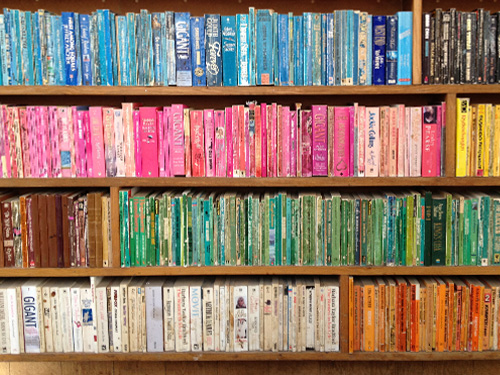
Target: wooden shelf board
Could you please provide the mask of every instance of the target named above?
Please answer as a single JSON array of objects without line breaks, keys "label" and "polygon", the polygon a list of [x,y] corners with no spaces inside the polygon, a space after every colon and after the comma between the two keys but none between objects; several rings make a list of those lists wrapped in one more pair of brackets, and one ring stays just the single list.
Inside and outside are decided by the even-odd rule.
[{"label": "wooden shelf board", "polygon": [[183,177],[167,178],[137,178],[117,177],[115,178],[34,178],[0,179],[0,188],[37,188],[84,187],[88,188],[131,187],[225,187],[229,188],[236,187],[286,187],[295,188],[308,187],[312,188],[319,187],[437,187],[449,187],[458,186],[477,187],[500,186],[500,177],[466,177],[462,178],[454,177],[366,177],[359,178],[353,177],[344,178],[338,177],[315,177],[265,178],[221,178],[197,177],[187,178]]},{"label": "wooden shelf board", "polygon": [[121,268],[37,268],[26,269],[6,268],[0,269],[0,277],[79,277],[102,276],[202,276],[229,275],[237,276],[260,275],[318,275],[322,276],[331,275],[371,276],[382,275],[413,275],[417,276],[430,275],[500,275],[500,266],[491,266],[487,267],[473,266],[447,267],[390,267],[334,266],[209,266],[205,267],[143,267]]},{"label": "wooden shelf board", "polygon": [[106,353],[94,354],[72,353],[56,354],[52,353],[36,354],[4,355],[0,355],[0,360],[12,362],[16,361],[23,362],[49,362],[90,361],[444,361],[467,360],[500,360],[500,352],[459,352],[427,353],[356,353],[352,354],[340,353],[302,352],[298,353],[284,352],[275,353],[271,352],[251,352],[239,353],[203,352],[197,353],[189,352],[187,353]]}]

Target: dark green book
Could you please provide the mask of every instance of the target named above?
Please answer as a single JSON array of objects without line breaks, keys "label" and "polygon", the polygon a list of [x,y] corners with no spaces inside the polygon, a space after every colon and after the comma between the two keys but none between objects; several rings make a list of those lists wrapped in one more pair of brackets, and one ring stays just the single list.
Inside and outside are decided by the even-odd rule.
[{"label": "dark green book", "polygon": [[432,247],[432,216],[433,206],[432,193],[428,191],[425,194],[425,235],[424,242],[425,240],[424,261],[424,266],[430,266],[433,264]]},{"label": "dark green book", "polygon": [[446,226],[447,204],[447,199],[445,193],[441,193],[432,197],[432,265],[445,265],[446,257]]},{"label": "dark green book", "polygon": [[360,197],[359,200],[360,209],[359,212],[360,216],[359,221],[359,238],[360,258],[360,264],[365,267],[368,263],[367,251],[368,249],[368,199]]},{"label": "dark green book", "polygon": [[[341,258],[343,261],[343,257],[341,257],[341,226],[342,222],[341,211],[341,198],[339,193],[333,193],[332,196],[332,266],[341,266]],[[345,265],[348,263],[344,264],[342,261],[342,265]]]}]

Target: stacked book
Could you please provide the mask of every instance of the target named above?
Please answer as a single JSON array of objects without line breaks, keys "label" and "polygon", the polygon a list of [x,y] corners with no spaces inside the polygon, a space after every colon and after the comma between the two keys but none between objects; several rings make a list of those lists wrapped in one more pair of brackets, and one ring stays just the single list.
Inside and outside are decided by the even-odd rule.
[{"label": "stacked book", "polygon": [[499,13],[480,8],[472,12],[466,12],[458,11],[454,8],[447,11],[438,8],[431,12],[423,14],[422,29],[422,83],[427,84],[492,84],[500,82],[500,47],[498,40],[500,33],[498,25],[500,20]]},{"label": "stacked book", "polygon": [[303,109],[299,103],[292,107],[285,105],[251,102],[246,105],[234,105],[221,110],[207,109],[202,110],[190,109],[180,104],[162,107],[140,107],[133,103],[123,103],[121,108],[102,107],[34,106],[0,106],[0,167],[2,177],[172,177],[176,176],[197,177],[308,177],[315,176],[348,177],[434,177],[443,175],[446,108],[445,103],[438,105],[410,107],[400,104],[390,106],[368,107],[356,103],[350,106],[312,105],[310,109]]},{"label": "stacked book", "polygon": [[339,351],[339,284],[336,278],[301,277],[205,278],[141,278],[92,278],[91,282],[86,279],[52,279],[4,280],[0,285],[0,323],[4,328],[0,333],[1,354],[42,353],[214,352],[245,352],[249,351],[298,352],[309,350],[321,352]]},{"label": "stacked book", "polygon": [[0,266],[24,268],[43,267],[109,267],[112,252],[111,248],[110,201],[109,193],[76,191],[78,192],[36,192],[20,195],[10,192],[0,194],[1,219],[0,226],[3,239],[0,243]]},{"label": "stacked book", "polygon": [[382,352],[445,352],[460,351],[475,352],[498,350],[500,346],[499,319],[500,281],[498,277],[400,277],[350,278],[349,299],[349,351]]},{"label": "stacked book", "polygon": [[334,192],[271,192],[253,193],[177,191],[141,191],[137,189],[121,190],[119,194],[121,263],[122,267],[137,266],[163,266],[262,265],[334,266],[351,265],[369,266],[478,265],[500,265],[500,195],[493,193],[436,193],[412,191],[349,194]]},{"label": "stacked book", "polygon": [[470,104],[469,98],[457,98],[456,143],[456,177],[463,177],[468,176],[487,177],[500,176],[500,149],[498,146],[500,143],[500,106],[489,103],[483,104]]},{"label": "stacked book", "polygon": [[399,12],[394,15],[373,15],[356,10],[339,10],[329,13],[279,14],[270,9],[255,10],[252,6],[247,14],[231,15],[209,14],[199,17],[193,16],[188,12],[150,12],[146,10],[119,15],[105,8],[88,14],[64,12],[59,15],[43,10],[32,12],[5,8],[0,18],[0,58],[1,66],[0,83],[4,85],[83,85],[106,86],[243,86],[266,85],[294,86],[330,85],[410,85],[412,77],[412,12]]}]

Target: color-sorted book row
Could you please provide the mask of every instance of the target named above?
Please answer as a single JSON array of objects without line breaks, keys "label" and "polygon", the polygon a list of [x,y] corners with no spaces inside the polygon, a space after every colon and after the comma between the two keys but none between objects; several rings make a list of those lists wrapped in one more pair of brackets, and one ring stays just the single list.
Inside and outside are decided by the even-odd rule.
[{"label": "color-sorted book row", "polygon": [[56,15],[44,10],[33,12],[4,8],[4,14],[0,16],[0,57],[1,67],[0,82],[4,85],[68,85],[123,86],[243,86],[266,85],[298,86],[323,85],[410,85],[412,76],[412,12],[400,12],[390,16],[375,16],[355,10],[339,10],[329,13],[279,14],[269,9],[255,10],[252,6],[247,14],[229,15],[209,14],[199,17],[192,17],[189,12],[149,12],[145,10],[120,16],[105,8],[88,14],[66,12]]},{"label": "color-sorted book row", "polygon": [[499,13],[480,8],[472,12],[457,11],[454,7],[446,12],[439,8],[431,12],[423,14],[422,27],[422,83],[427,84],[491,84],[500,83],[500,46]]},{"label": "color-sorted book row", "polygon": [[469,98],[457,98],[456,143],[456,177],[472,176],[476,177],[500,177],[500,105],[490,104],[492,103],[471,104]]},{"label": "color-sorted book row", "polygon": [[302,109],[299,103],[294,108],[285,105],[251,102],[246,105],[234,105],[221,110],[208,109],[198,110],[175,104],[167,107],[140,107],[132,103],[123,103],[122,108],[100,107],[34,106],[0,106],[0,164],[3,177],[172,177],[176,176],[197,177],[308,177],[315,176],[348,177],[404,177],[433,177],[443,175],[446,107],[444,102],[440,105],[409,107],[401,104],[389,106],[369,107],[360,105],[342,106],[312,105],[310,109]]},{"label": "color-sorted book row", "polygon": [[121,267],[140,266],[285,265],[310,266],[314,265],[413,266],[500,265],[500,195],[477,193],[459,194],[404,191],[399,193],[383,192],[372,194],[351,194],[303,192],[228,193],[184,191],[155,191],[134,189],[119,192],[120,217]]},{"label": "color-sorted book row", "polygon": [[36,268],[43,267],[109,267],[111,256],[111,211],[109,193],[101,192],[79,192],[36,192],[20,195],[10,192],[0,194],[1,214],[0,226],[2,237],[0,244],[0,267]]},{"label": "color-sorted book row", "polygon": [[398,277],[350,278],[349,289],[349,348],[351,353],[355,351],[374,352],[447,352],[457,351],[476,352],[498,350],[500,346],[499,323],[500,278],[496,277],[443,277]]},{"label": "color-sorted book row", "polygon": [[0,322],[4,328],[0,332],[1,354],[40,353],[107,353],[152,352],[244,352],[248,351],[299,352],[310,350],[321,352],[339,352],[339,281],[335,278],[302,277],[204,278],[100,278],[86,279],[19,279],[3,280],[0,284]]}]

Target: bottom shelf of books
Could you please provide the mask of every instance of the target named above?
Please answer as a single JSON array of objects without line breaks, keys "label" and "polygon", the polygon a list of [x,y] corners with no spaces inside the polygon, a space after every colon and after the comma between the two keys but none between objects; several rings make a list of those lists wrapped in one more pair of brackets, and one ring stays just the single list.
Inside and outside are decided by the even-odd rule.
[{"label": "bottom shelf of books", "polygon": [[481,277],[414,276],[360,277],[276,276],[220,277],[120,277],[4,279],[0,284],[0,335],[1,361],[242,361],[269,360],[411,361],[500,359],[499,346],[499,324],[500,278],[495,276]]}]

